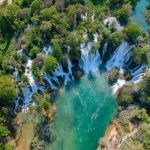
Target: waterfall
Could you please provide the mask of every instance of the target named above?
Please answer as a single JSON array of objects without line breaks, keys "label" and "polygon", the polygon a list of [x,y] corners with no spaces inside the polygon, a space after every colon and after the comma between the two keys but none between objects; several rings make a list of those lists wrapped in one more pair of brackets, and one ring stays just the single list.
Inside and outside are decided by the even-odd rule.
[{"label": "waterfall", "polygon": [[53,90],[58,89],[56,87],[51,80],[51,76],[49,76],[45,71],[43,74],[43,78],[48,82],[52,89],[55,89]]},{"label": "waterfall", "polygon": [[128,46],[130,45],[126,42],[122,42],[122,43],[115,51],[113,55],[110,59],[106,64],[106,69],[109,71],[114,68],[117,67],[122,69],[129,60],[131,56],[131,46]]},{"label": "waterfall", "polygon": [[71,80],[75,80],[74,79],[72,72],[72,68],[73,66],[69,57],[67,58],[68,70],[69,71],[68,74],[69,75]]},{"label": "waterfall", "polygon": [[88,43],[87,46],[85,44],[81,44],[81,55],[80,64],[79,64],[81,69],[84,69],[82,70],[86,73],[84,74],[89,74],[90,71],[93,71],[98,70],[99,65],[103,62],[101,61],[100,56],[98,50],[95,50],[97,51],[92,53],[91,51],[92,47],[91,43]]},{"label": "waterfall", "polygon": [[59,63],[58,62],[58,66],[56,70],[54,71],[56,72],[53,72],[54,79],[56,79],[58,77],[62,77],[64,80],[65,85],[66,85],[68,81],[74,80],[74,78],[72,72],[72,64],[69,57],[68,56],[67,61],[68,72],[69,73],[65,72],[64,71],[61,64]]},{"label": "waterfall", "polygon": [[32,89],[32,93],[35,93],[37,90],[37,86],[34,79],[32,72],[32,60],[29,58],[27,62],[26,69],[25,70],[25,74],[27,77],[29,81],[29,83]]},{"label": "waterfall", "polygon": [[106,52],[108,47],[108,43],[106,41],[105,43],[102,50],[102,55],[104,56]]},{"label": "waterfall", "polygon": [[43,51],[44,54],[47,55],[51,54],[52,52],[52,45],[50,43],[48,46],[44,46]]},{"label": "waterfall", "polygon": [[132,70],[131,71],[132,80],[134,83],[138,83],[140,80],[141,82],[141,80],[144,75],[144,70],[146,67],[146,65],[141,65],[143,66],[140,66]]},{"label": "waterfall", "polygon": [[120,88],[127,83],[126,82],[124,79],[121,79],[119,78],[116,83],[112,86],[112,90],[113,94],[117,93],[117,92],[119,89]]},{"label": "waterfall", "polygon": [[27,61],[25,72],[26,77],[27,76],[29,83],[30,86],[31,86],[31,90],[29,86],[22,88],[21,87],[24,98],[24,103],[22,111],[24,112],[28,112],[28,108],[29,110],[28,106],[32,99],[33,94],[37,92],[37,88],[38,89],[33,76],[32,71],[32,60],[29,58]]},{"label": "waterfall", "polygon": [[120,75],[119,78],[116,83],[112,86],[112,90],[113,94],[117,93],[117,92],[122,86],[126,84],[126,81],[123,76],[124,74],[124,70],[122,69],[120,69],[119,72]]},{"label": "waterfall", "polygon": [[[120,77],[116,83],[112,86],[113,92],[114,93],[116,93],[120,87],[122,87],[126,82],[123,78],[124,70],[123,70],[127,62],[128,64],[132,53],[131,51],[131,47],[127,42],[123,42],[115,51],[113,55],[110,59],[106,64],[106,67],[108,71],[109,71],[114,68],[116,67],[120,69],[120,76],[123,76],[121,77]],[[146,68],[146,64],[145,66],[144,64],[136,68],[131,70],[131,79],[132,77],[131,81],[135,83],[137,83],[141,80],[144,75],[144,69]]]},{"label": "waterfall", "polygon": [[94,35],[94,42],[96,42],[97,44],[98,40],[98,33],[97,33],[95,34]]},{"label": "waterfall", "polygon": [[53,90],[56,90],[57,88],[53,82],[53,81],[59,85],[60,84],[58,78],[58,77],[62,77],[64,81],[65,86],[68,82],[69,81],[74,80],[74,78],[72,72],[72,66],[73,66],[69,57],[68,56],[67,61],[68,72],[65,72],[63,69],[62,65],[59,63],[58,63],[57,67],[54,72],[53,71],[51,76],[49,75],[45,72],[43,73],[43,77],[49,84]]}]

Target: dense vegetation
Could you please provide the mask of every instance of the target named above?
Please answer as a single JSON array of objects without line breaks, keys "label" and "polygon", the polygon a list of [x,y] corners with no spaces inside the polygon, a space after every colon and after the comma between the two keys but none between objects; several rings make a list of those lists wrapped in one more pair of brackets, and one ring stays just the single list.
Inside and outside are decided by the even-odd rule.
[{"label": "dense vegetation", "polygon": [[[6,0],[0,8],[0,150],[6,149],[4,150],[12,149],[8,142],[11,137],[15,136],[15,125],[13,125],[15,99],[18,94],[22,96],[21,89],[23,86],[28,85],[28,79],[24,73],[28,56],[33,60],[32,65],[32,72],[37,82],[41,84],[44,82],[42,78],[43,72],[47,72],[50,75],[57,67],[57,62],[62,62],[65,69],[66,55],[69,55],[73,62],[78,63],[81,54],[80,47],[80,43],[94,40],[94,34],[98,32],[98,42],[93,44],[93,49],[99,48],[100,54],[104,43],[108,42],[108,53],[112,54],[124,39],[129,41],[133,46],[133,65],[138,66],[144,64],[148,65],[150,61],[150,47],[148,44],[149,33],[145,33],[134,23],[130,22],[130,16],[135,5],[138,0],[103,0],[100,2],[97,0],[30,0],[14,0],[13,3],[8,5]],[[122,87],[118,95],[118,102],[125,110],[130,104],[134,104],[140,101],[144,101],[148,106],[150,103],[150,94],[149,90],[150,86],[150,76],[148,73],[138,87],[138,96],[132,83]],[[47,94],[52,90],[48,86],[43,96],[39,91],[33,96],[38,105],[37,109],[45,119],[39,126],[44,122],[51,119],[52,102]],[[136,116],[136,119],[147,124],[140,126],[140,131],[145,139],[143,148],[149,150],[149,144],[147,139],[150,133],[144,131],[150,128],[147,123],[147,119]],[[108,25],[104,25],[103,21],[108,15],[115,16],[120,21],[121,25],[127,26],[122,30],[118,30],[114,24]],[[37,136],[32,142],[31,149],[38,149],[43,148],[43,142],[50,142],[53,138],[48,138],[49,135],[41,135],[45,138],[41,139],[42,143],[39,143]],[[114,68],[109,74],[109,80],[112,85],[119,77],[118,68]],[[45,56],[43,53],[44,46],[48,46],[52,46],[51,56]],[[15,82],[14,75],[17,68],[20,77],[18,81]],[[104,63],[108,59],[109,55],[106,54],[103,58]],[[83,36],[86,31],[87,35],[87,39]],[[138,135],[137,140],[142,142],[140,137]],[[144,112],[147,115],[146,109],[143,105]],[[33,111],[31,107],[29,111]],[[85,16],[88,19],[84,19]]]}]

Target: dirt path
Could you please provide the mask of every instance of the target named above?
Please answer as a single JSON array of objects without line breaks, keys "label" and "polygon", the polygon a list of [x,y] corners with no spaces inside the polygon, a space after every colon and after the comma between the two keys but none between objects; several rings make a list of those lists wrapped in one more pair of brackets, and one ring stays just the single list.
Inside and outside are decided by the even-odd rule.
[{"label": "dirt path", "polygon": [[120,148],[125,141],[129,138],[136,134],[138,131],[136,128],[135,130],[123,137],[120,143],[117,147],[117,150],[120,150]]},{"label": "dirt path", "polygon": [[24,124],[22,127],[20,135],[18,136],[21,136],[17,138],[19,138],[17,142],[17,145],[16,150],[30,150],[30,147],[31,141],[34,135],[34,127],[33,123],[26,123],[28,124]]}]

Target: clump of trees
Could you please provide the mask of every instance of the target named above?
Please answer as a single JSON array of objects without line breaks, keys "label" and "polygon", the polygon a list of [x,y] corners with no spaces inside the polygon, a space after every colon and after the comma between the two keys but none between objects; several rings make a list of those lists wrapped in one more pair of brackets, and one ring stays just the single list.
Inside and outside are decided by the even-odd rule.
[{"label": "clump of trees", "polygon": [[133,49],[133,57],[132,55],[133,63],[137,66],[138,66],[142,64],[149,64],[150,59],[149,58],[150,46],[147,44],[142,44],[135,46]]},{"label": "clump of trees", "polygon": [[143,78],[143,79],[140,84],[140,99],[148,104],[150,104],[150,89],[149,91],[150,85],[150,73],[147,73]]},{"label": "clump of trees", "polygon": [[113,68],[108,74],[108,79],[110,84],[112,84],[116,82],[119,77],[119,69],[117,68]]},{"label": "clump of trees", "polygon": [[13,118],[14,117],[13,112],[13,105],[15,101],[15,97],[17,92],[16,84],[12,77],[9,75],[0,75],[0,149],[5,149],[3,148],[7,147],[8,137],[12,136],[11,135],[11,131],[15,128],[9,128],[13,125],[11,125],[11,121]]},{"label": "clump of trees", "polygon": [[1,75],[0,78],[0,105],[2,106],[6,106],[12,104],[14,101],[14,99],[16,95],[17,89],[16,91],[16,86],[15,82],[11,76],[7,75]]},{"label": "clump of trees", "polygon": [[53,71],[55,71],[55,70],[57,67],[57,59],[52,56],[47,56],[44,61],[44,67],[45,71],[49,73]]},{"label": "clump of trees", "polygon": [[119,105],[124,106],[122,107],[127,107],[128,105],[133,103],[134,101],[134,97],[133,84],[131,83],[127,84],[126,84],[121,88],[119,89],[118,94],[118,101]]},{"label": "clump of trees", "polygon": [[147,7],[147,11],[145,15],[146,19],[149,25],[150,23],[150,2],[149,5]]},{"label": "clump of trees", "polygon": [[142,31],[138,25],[134,23],[130,23],[124,30],[124,31],[131,42],[134,42],[132,43],[136,42],[137,38],[142,34]]}]

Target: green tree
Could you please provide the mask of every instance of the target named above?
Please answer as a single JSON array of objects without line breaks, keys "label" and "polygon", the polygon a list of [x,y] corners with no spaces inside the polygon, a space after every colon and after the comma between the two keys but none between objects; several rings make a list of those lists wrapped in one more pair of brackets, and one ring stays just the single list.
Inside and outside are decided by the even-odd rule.
[{"label": "green tree", "polygon": [[69,55],[72,57],[79,57],[80,53],[80,43],[77,37],[75,32],[70,32],[67,38],[68,46],[69,44]]},{"label": "green tree", "polygon": [[41,100],[39,104],[39,108],[41,112],[44,116],[48,117],[51,110],[51,106],[50,99],[48,95],[44,95],[44,96]]},{"label": "green tree", "polygon": [[123,86],[123,87],[119,89],[118,94],[118,103],[121,105],[127,107],[125,106],[129,106],[127,105],[133,103],[134,99],[133,90],[133,85],[134,84],[130,83]]},{"label": "green tree", "polygon": [[110,37],[109,40],[108,47],[110,50],[111,51],[115,50],[122,42],[124,38],[124,34],[123,36],[122,32],[118,31],[114,32],[113,32]]},{"label": "green tree", "polygon": [[122,6],[122,8],[117,11],[117,16],[119,20],[121,23],[126,23],[124,24],[128,23],[130,17],[132,12],[132,6],[130,4],[126,4]]},{"label": "green tree", "polygon": [[144,150],[149,150],[150,148],[150,139],[149,141],[150,137],[150,125],[145,123],[141,125],[137,134],[136,139],[137,141],[141,141],[140,142],[143,146]]},{"label": "green tree", "polygon": [[142,45],[134,47],[133,52],[133,56],[132,56],[134,64],[138,66],[142,64],[148,64],[149,62],[149,58],[150,46],[147,44],[142,44]]},{"label": "green tree", "polygon": [[140,97],[141,100],[146,102],[146,103],[150,104],[150,89],[149,91],[150,87],[150,73],[148,73],[143,77],[143,81],[142,79],[140,86],[140,91],[139,91],[141,96]]},{"label": "green tree", "polygon": [[36,15],[40,13],[40,7],[41,1],[39,0],[34,0],[31,4],[30,8],[31,6],[31,13]]},{"label": "green tree", "polygon": [[58,42],[59,41],[55,39],[51,41],[53,42],[53,49],[52,54],[57,60],[61,60],[60,59],[62,55],[61,47],[60,46]]},{"label": "green tree", "polygon": [[109,81],[111,84],[116,82],[119,77],[119,69],[118,68],[114,68],[108,73],[108,77]]},{"label": "green tree", "polygon": [[131,42],[135,42],[137,38],[137,37],[141,35],[142,31],[138,25],[134,23],[130,23],[124,30],[124,31],[130,40]]},{"label": "green tree", "polygon": [[17,90],[16,89],[16,84],[12,78],[11,76],[7,75],[4,75],[0,76],[0,105],[4,106],[3,105],[11,104],[13,102],[16,95]]},{"label": "green tree", "polygon": [[10,135],[11,133],[10,132],[5,126],[1,125],[0,126],[0,141],[3,137],[4,138]]},{"label": "green tree", "polygon": [[44,68],[46,72],[50,72],[55,70],[57,67],[57,59],[52,56],[47,56],[44,61]]},{"label": "green tree", "polygon": [[148,123],[149,117],[146,110],[143,108],[140,110],[138,110],[135,117],[139,122],[144,123]]}]

